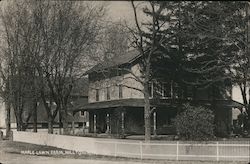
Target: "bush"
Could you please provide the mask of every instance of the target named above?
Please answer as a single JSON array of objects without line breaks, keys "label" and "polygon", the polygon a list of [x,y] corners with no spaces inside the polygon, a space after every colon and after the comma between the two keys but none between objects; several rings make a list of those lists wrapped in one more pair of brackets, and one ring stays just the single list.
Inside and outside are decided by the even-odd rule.
[{"label": "bush", "polygon": [[175,120],[175,124],[178,135],[183,139],[190,140],[207,140],[213,137],[214,137],[214,115],[212,111],[204,107],[199,106],[199,107],[192,106],[188,104],[183,105],[184,109],[185,110],[178,115],[177,116]]}]

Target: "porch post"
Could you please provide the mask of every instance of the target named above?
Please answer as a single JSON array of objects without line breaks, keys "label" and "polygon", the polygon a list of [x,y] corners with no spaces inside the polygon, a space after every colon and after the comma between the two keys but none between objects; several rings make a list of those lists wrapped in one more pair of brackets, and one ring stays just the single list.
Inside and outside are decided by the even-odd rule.
[{"label": "porch post", "polygon": [[107,113],[106,118],[106,122],[107,126],[106,133],[108,133],[109,135],[110,131],[110,115],[111,114]]},{"label": "porch post", "polygon": [[72,126],[71,124],[72,128],[72,132],[74,136],[75,133],[75,123],[76,122],[72,121]]},{"label": "porch post", "polygon": [[83,122],[83,124],[82,129],[84,135],[85,133],[85,122]]},{"label": "porch post", "polygon": [[110,135],[112,132],[112,114],[110,114],[109,117],[109,126],[110,130],[109,128],[110,131]]},{"label": "porch post", "polygon": [[157,135],[156,130],[156,111],[154,111],[153,116],[153,120],[154,130],[153,128],[154,136],[156,136]]},{"label": "porch post", "polygon": [[121,119],[122,123],[121,121],[122,124],[122,128],[121,126],[122,130],[122,135],[126,134],[125,133],[124,122],[124,111],[123,110],[121,114],[122,120]]},{"label": "porch post", "polygon": [[96,124],[96,114],[94,114],[94,131],[95,135],[97,131]]}]

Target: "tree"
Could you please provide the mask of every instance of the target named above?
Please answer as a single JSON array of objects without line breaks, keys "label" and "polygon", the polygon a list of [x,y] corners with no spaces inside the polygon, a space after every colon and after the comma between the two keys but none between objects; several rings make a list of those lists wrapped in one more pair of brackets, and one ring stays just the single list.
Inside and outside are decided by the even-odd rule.
[{"label": "tree", "polygon": [[196,35],[199,40],[199,43],[195,45],[200,50],[203,46],[203,51],[205,54],[200,57],[198,53],[191,61],[197,68],[193,67],[189,70],[199,75],[197,79],[204,79],[213,85],[222,86],[222,83],[239,86],[242,96],[243,102],[249,114],[249,102],[247,99],[249,80],[249,41],[248,37],[249,33],[249,2],[245,1],[240,2],[232,2],[228,3],[222,2],[204,2],[200,4],[200,10],[197,10],[196,14],[190,22],[191,27],[196,31],[187,34]]},{"label": "tree", "polygon": [[[48,116],[49,133],[53,133],[53,122],[58,112],[61,117],[63,122],[64,132],[67,133],[67,118],[68,112],[67,108],[70,94],[73,86],[76,80],[82,77],[82,71],[88,67],[92,52],[92,48],[96,43],[101,27],[100,22],[105,11],[103,6],[95,6],[88,2],[83,3],[79,2],[66,1],[62,2],[52,1],[38,1],[34,2],[25,0],[12,3],[2,15],[2,19],[4,23],[6,39],[6,48],[5,50],[6,62],[10,72],[7,79],[10,79],[10,94],[12,102],[16,115],[18,125],[18,129],[22,129],[22,113],[26,99],[33,99],[32,107],[31,114],[33,112],[35,120],[36,107],[37,101],[41,98]],[[54,110],[51,105],[54,101],[56,104],[56,109]],[[27,116],[27,122],[31,115]]]},{"label": "tree", "polygon": [[125,86],[133,89],[138,90],[143,93],[145,105],[144,106],[144,115],[145,137],[145,142],[149,142],[151,138],[151,117],[152,113],[155,108],[151,105],[149,100],[150,94],[149,87],[152,77],[152,71],[151,64],[152,60],[157,54],[156,50],[158,45],[162,40],[157,39],[159,31],[164,27],[164,22],[159,22],[158,20],[160,15],[163,11],[163,7],[159,6],[156,2],[151,1],[147,3],[146,7],[144,10],[145,14],[151,12],[150,20],[146,23],[150,28],[149,32],[142,25],[138,17],[138,4],[137,6],[133,0],[131,3],[133,9],[136,27],[137,28],[129,28],[130,34],[131,32],[133,42],[133,46],[139,51],[141,57],[140,64],[140,69],[141,75],[139,76],[128,70],[126,70],[134,76],[130,77],[142,84],[143,88],[141,89],[130,86]]},{"label": "tree", "polygon": [[[23,115],[24,107],[27,103],[27,101],[30,97],[34,97],[35,90],[34,81],[34,68],[32,63],[33,59],[29,52],[33,39],[32,26],[30,26],[32,20],[30,15],[28,13],[29,11],[25,3],[16,3],[12,2],[14,3],[8,5],[5,10],[2,11],[1,15],[1,19],[4,31],[3,34],[3,45],[2,50],[3,54],[1,72],[3,82],[2,84],[5,95],[3,96],[7,105],[8,115],[9,113],[10,105],[14,110],[17,122],[17,130],[24,130],[27,128],[28,122],[33,111],[31,107],[28,111],[28,115],[26,118],[21,115]],[[34,127],[35,132],[36,131],[36,127]]]},{"label": "tree", "polygon": [[117,22],[113,23],[114,22],[108,23],[110,22],[105,22],[104,27],[102,31],[102,35],[100,35],[100,44],[98,45],[100,49],[100,53],[103,53],[103,60],[109,60],[114,57],[116,56],[123,55],[128,51],[129,47],[129,32],[125,24],[121,22]]},{"label": "tree", "polygon": [[[226,87],[231,85],[232,77],[228,72],[232,72],[232,66],[238,65],[242,65],[241,69],[245,72],[248,68],[245,64],[248,59],[245,54],[241,59],[238,54],[239,45],[248,45],[243,42],[240,44],[240,41],[244,39],[246,31],[242,30],[246,25],[242,16],[242,11],[244,11],[246,2],[232,2],[228,3],[222,2],[154,2],[156,6],[164,11],[159,15],[156,23],[164,23],[168,26],[160,29],[155,38],[152,34],[154,30],[154,24],[144,24],[144,27],[148,27],[148,31],[144,35],[147,39],[147,43],[155,43],[154,57],[152,60],[151,66],[154,72],[154,79],[164,80],[168,80],[172,85],[175,84],[181,88],[190,85],[195,87],[210,88],[213,95],[213,100],[223,97],[221,91],[225,92]],[[155,14],[152,10],[145,13],[154,18]],[[239,78],[234,78],[235,80],[239,80]],[[178,92],[178,90],[173,91]],[[212,103],[214,106],[214,101]]]},{"label": "tree", "polygon": [[[57,2],[47,1],[36,4],[38,13],[37,14],[38,18],[36,18],[41,29],[42,50],[37,57],[38,60],[36,66],[40,78],[42,83],[40,86],[41,96],[47,112],[49,121],[49,133],[52,133],[53,125],[53,120],[59,110],[59,116],[61,117],[65,134],[68,133],[67,117],[68,113],[67,107],[70,94],[75,81],[83,75],[82,71],[88,64],[88,60],[90,57],[91,48],[95,43],[100,30],[99,22],[104,14],[104,10],[103,6],[96,7],[89,4],[85,4],[78,2],[71,2],[67,1],[63,2]],[[56,103],[56,109],[52,114],[52,108],[46,102],[48,98],[45,92],[46,88],[47,87],[51,100]]]}]

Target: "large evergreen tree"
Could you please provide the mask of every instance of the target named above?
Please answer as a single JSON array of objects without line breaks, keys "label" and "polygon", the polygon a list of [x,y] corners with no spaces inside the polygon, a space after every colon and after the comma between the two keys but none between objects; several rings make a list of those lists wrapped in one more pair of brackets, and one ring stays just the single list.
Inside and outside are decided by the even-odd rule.
[{"label": "large evergreen tree", "polygon": [[[156,43],[156,48],[154,51],[154,58],[152,58],[152,74],[154,78],[166,81],[173,85],[177,85],[183,89],[188,85],[198,88],[210,88],[211,95],[214,100],[222,98],[223,94],[232,84],[240,86],[243,98],[244,104],[249,108],[247,97],[247,87],[249,79],[249,51],[247,35],[249,18],[248,14],[249,4],[247,1],[237,2],[204,1],[200,2],[181,1],[177,2],[171,1],[164,2],[158,1],[153,3],[164,11],[157,18],[157,22],[165,23],[167,26],[159,30],[156,37],[152,38],[153,24],[144,24],[148,29],[144,35],[150,41],[146,42],[149,46],[152,42]],[[143,11],[148,15],[153,17],[154,13],[148,10]]]}]

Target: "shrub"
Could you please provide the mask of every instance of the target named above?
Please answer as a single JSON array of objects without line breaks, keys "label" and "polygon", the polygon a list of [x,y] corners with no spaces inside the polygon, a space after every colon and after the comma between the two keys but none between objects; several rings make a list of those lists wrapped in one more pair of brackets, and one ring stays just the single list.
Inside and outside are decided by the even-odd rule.
[{"label": "shrub", "polygon": [[175,120],[175,124],[178,135],[183,139],[190,140],[207,140],[210,138],[214,137],[214,115],[212,111],[204,107],[199,106],[199,107],[192,106],[188,104],[186,104],[182,107],[184,107],[184,111],[177,115],[176,119]]}]

